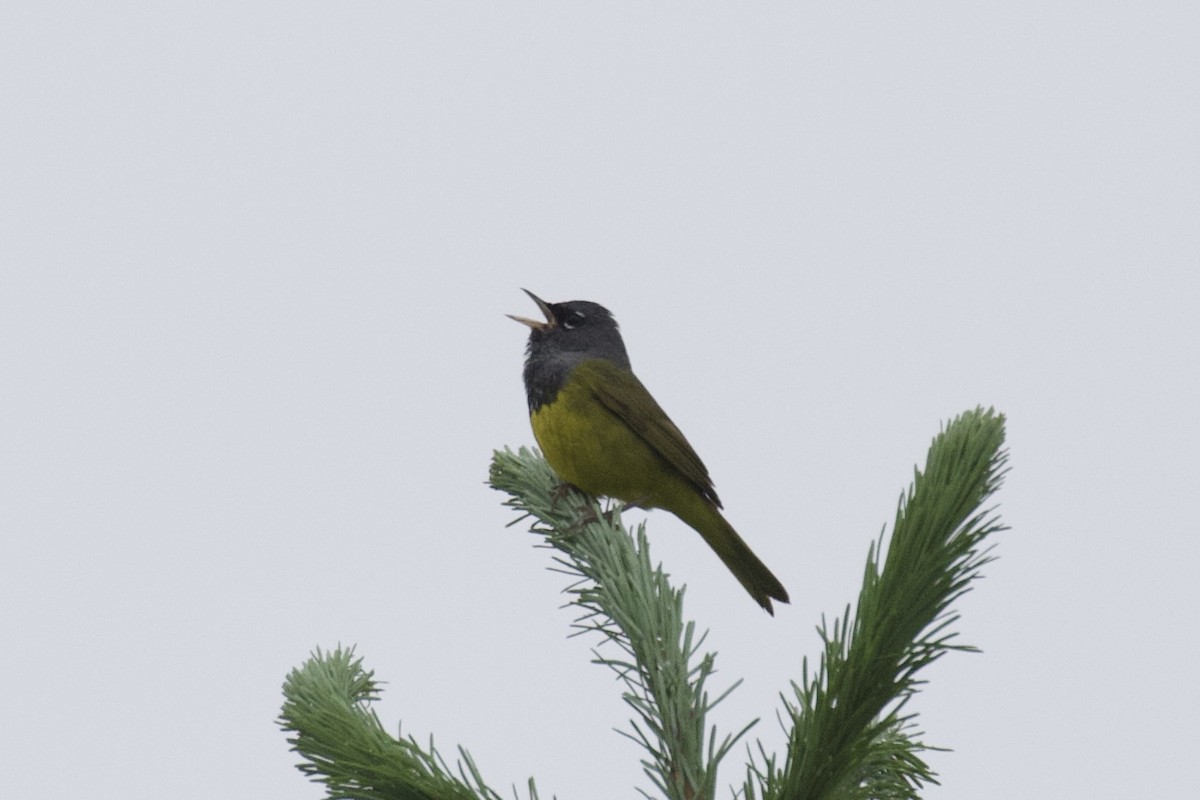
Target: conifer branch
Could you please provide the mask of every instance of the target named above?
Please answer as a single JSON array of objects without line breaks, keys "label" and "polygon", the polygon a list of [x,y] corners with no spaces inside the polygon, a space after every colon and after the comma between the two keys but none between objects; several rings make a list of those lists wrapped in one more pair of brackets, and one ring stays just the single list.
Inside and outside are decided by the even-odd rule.
[{"label": "conifer branch", "polygon": [[786,800],[901,798],[916,800],[920,786],[936,779],[918,753],[932,748],[912,739],[915,714],[905,713],[905,706],[923,682],[916,675],[950,650],[974,651],[972,647],[956,643],[950,626],[959,619],[949,605],[968,590],[990,557],[986,538],[1004,529],[993,509],[979,510],[1000,486],[1008,457],[1004,450],[1004,417],[993,410],[976,409],[955,419],[933,440],[924,471],[917,471],[912,486],[900,499],[887,554],[880,569],[883,536],[869,548],[865,576],[855,612],[817,629],[825,645],[816,673],[810,679],[807,660],[802,665],[802,684],[793,684],[794,702],[783,699],[792,725],[785,764],[780,768],[765,756],[761,766],[752,765],[742,790],[747,799]]},{"label": "conifer branch", "polygon": [[655,788],[670,800],[708,800],[715,797],[717,769],[721,760],[754,721],[735,734],[719,737],[715,727],[707,729],[706,714],[738,684],[711,700],[705,686],[714,669],[715,653],[700,654],[705,635],[697,636],[694,622],[684,622],[681,591],[671,586],[661,568],[653,566],[643,525],[638,527],[635,539],[620,521],[619,510],[605,510],[592,498],[564,487],[542,458],[523,448],[517,453],[507,450],[494,453],[490,485],[511,495],[506,504],[538,520],[532,529],[562,554],[556,557],[560,571],[578,580],[566,591],[581,614],[573,624],[578,633],[595,632],[620,651],[611,656],[594,649],[595,662],[611,668],[625,684],[624,699],[636,715],[626,735],[640,744],[649,756],[641,763]]},{"label": "conifer branch", "polygon": [[[951,603],[966,592],[990,558],[987,537],[1004,529],[993,509],[979,510],[998,488],[1006,469],[1003,415],[977,408],[956,418],[932,441],[925,468],[901,497],[886,554],[884,535],[869,547],[863,586],[854,610],[817,629],[825,646],[814,675],[805,659],[791,699],[783,697],[790,740],[782,765],[759,744],[738,794],[748,800],[915,800],[921,786],[936,779],[919,754],[932,748],[918,740],[907,704],[922,683],[918,673],[950,650],[974,650],[956,641]],[[567,591],[580,614],[573,624],[577,633],[596,632],[611,649],[595,653],[595,661],[615,671],[625,685],[624,698],[636,715],[627,734],[648,753],[642,764],[655,789],[670,800],[712,800],[720,761],[755,722],[723,738],[706,724],[706,714],[737,685],[711,700],[705,686],[713,671],[714,654],[701,652],[704,638],[682,615],[682,595],[651,562],[643,525],[632,536],[621,524],[619,514],[574,491],[564,492],[544,459],[525,449],[494,454],[490,484],[510,494],[506,504],[538,519],[532,530],[556,551],[557,568],[575,580]],[[377,685],[350,649],[320,652],[286,678],[280,725],[293,734],[289,741],[305,759],[301,771],[326,785],[330,797],[362,800],[499,800],[463,748],[455,772],[433,746],[387,735],[369,706],[378,696]],[[528,795],[538,800],[532,779]]]},{"label": "conifer branch", "polygon": [[[283,685],[285,699],[278,722],[284,730],[294,734],[287,740],[306,761],[298,766],[301,772],[326,786],[328,797],[349,800],[502,800],[502,796],[487,786],[468,752],[460,747],[457,774],[451,769],[431,740],[425,749],[414,738],[396,738],[387,733],[370,707],[380,693],[371,671],[363,670],[361,658],[355,658],[353,649],[338,648],[332,652],[322,652],[319,648],[303,666],[291,672]],[[539,800],[532,778],[528,786],[530,800]]]}]

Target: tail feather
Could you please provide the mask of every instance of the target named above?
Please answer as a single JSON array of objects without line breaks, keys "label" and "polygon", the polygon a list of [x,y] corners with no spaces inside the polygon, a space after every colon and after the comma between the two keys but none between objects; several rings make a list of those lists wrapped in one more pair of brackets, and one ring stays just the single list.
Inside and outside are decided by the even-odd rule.
[{"label": "tail feather", "polygon": [[774,614],[772,599],[785,603],[789,602],[788,594],[782,584],[756,555],[716,508],[708,505],[701,519],[693,519],[677,514],[686,523],[699,532],[704,539],[756,602],[770,614]]}]

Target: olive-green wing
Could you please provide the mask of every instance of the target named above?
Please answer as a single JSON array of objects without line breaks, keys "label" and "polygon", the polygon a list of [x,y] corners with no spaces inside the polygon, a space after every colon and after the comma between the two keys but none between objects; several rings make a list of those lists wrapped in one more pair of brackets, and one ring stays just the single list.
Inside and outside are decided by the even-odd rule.
[{"label": "olive-green wing", "polygon": [[571,378],[584,386],[608,409],[622,421],[719,508],[721,504],[705,466],[683,435],[636,376],[632,372],[608,361],[595,359],[586,361],[576,367]]}]

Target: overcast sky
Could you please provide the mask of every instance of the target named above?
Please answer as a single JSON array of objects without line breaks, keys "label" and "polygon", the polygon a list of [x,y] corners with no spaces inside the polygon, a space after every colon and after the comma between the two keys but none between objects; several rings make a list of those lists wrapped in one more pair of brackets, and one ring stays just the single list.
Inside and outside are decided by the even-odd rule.
[{"label": "overcast sky", "polygon": [[[707,462],[731,520],[788,588],[793,604],[764,615],[693,532],[662,511],[648,515],[654,553],[688,590],[686,607],[719,653],[713,689],[747,679],[713,718],[727,732],[762,716],[754,735],[781,752],[778,695],[819,650],[814,626],[855,598],[866,554],[943,420],[982,403],[1008,414],[1012,472],[997,499],[1007,524],[986,577],[960,605],[962,640],[984,650],[938,661],[914,705],[943,783],[926,798],[1194,798],[1200,663],[1197,584],[1200,423],[1200,7],[1192,3],[893,3],[829,10],[761,3],[702,9],[646,3],[67,3],[10,2],[0,14],[0,656],[0,797],[317,799],[276,725],[282,679],[316,647],[352,643],[387,687],[377,709],[388,728],[467,748],[499,789],[535,776],[544,798],[636,797],[639,749],[613,731],[628,718],[610,674],[589,662],[593,640],[570,638],[561,577],[484,482],[493,448],[532,444],[520,375],[526,331],[503,316],[537,312],[522,292],[604,303],[620,320],[635,369]],[[721,785],[741,780],[743,748],[727,759]]]}]

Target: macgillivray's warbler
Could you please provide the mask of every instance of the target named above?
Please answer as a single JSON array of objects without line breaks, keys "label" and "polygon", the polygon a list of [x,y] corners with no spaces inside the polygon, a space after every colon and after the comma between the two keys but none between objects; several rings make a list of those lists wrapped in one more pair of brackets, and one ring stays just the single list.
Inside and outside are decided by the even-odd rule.
[{"label": "macgillivray's warbler", "polygon": [[633,372],[615,319],[606,308],[588,301],[548,303],[525,290],[546,317],[545,322],[509,315],[530,328],[524,378],[533,432],[546,459],[561,479],[591,495],[611,497],[646,508],[665,508],[699,533],[751,595],[766,610],[773,615],[772,599],[789,602],[784,587],[721,514],[722,506],[705,466],[682,434]]}]

